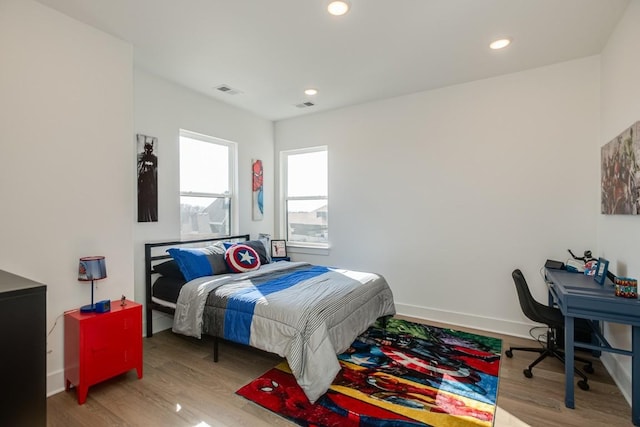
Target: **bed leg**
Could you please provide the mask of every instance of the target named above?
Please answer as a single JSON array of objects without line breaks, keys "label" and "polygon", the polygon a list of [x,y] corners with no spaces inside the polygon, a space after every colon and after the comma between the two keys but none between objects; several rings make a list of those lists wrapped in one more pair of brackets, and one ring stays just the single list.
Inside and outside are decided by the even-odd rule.
[{"label": "bed leg", "polygon": [[382,319],[382,328],[386,330],[388,321],[392,316],[383,316]]},{"label": "bed leg", "polygon": [[218,336],[214,337],[213,346],[213,357],[214,363],[217,363],[218,361]]},{"label": "bed leg", "polygon": [[152,310],[148,308],[146,310],[146,329],[147,329],[146,333],[146,337],[149,338],[153,336],[152,317]]}]

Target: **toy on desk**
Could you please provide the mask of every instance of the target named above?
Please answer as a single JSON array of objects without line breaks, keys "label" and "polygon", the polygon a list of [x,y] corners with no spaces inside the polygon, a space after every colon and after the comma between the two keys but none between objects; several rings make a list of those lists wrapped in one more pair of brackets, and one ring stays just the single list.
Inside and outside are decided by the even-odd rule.
[{"label": "toy on desk", "polygon": [[581,273],[585,271],[585,265],[584,263],[577,260],[569,259],[568,259],[565,264],[565,269],[569,272]]},{"label": "toy on desk", "polygon": [[588,276],[595,276],[597,266],[598,262],[596,260],[592,260],[587,262],[584,264],[584,274]]},{"label": "toy on desk", "polygon": [[570,272],[574,272],[583,273],[588,275],[592,275],[596,272],[591,273],[591,269],[595,267],[595,264],[597,264],[597,260],[592,256],[592,252],[589,250],[584,251],[584,256],[580,257],[576,256],[569,248],[568,251],[573,259],[567,260],[566,265],[566,270]]},{"label": "toy on desk", "polygon": [[124,294],[123,294],[121,298],[121,303],[120,305],[124,307],[125,305],[126,307],[126,298]]},{"label": "toy on desk", "polygon": [[582,261],[584,263],[583,264],[588,262],[591,261],[598,261],[592,256],[592,252],[589,250],[584,251],[584,256],[582,257],[578,257],[574,255],[570,248],[568,251],[574,260]]}]

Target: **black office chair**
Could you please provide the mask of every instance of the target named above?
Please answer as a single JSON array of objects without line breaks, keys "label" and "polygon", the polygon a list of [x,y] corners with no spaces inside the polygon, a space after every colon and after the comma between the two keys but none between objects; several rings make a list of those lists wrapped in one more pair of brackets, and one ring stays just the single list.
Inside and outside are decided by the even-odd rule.
[{"label": "black office chair", "polygon": [[[536,301],[531,294],[524,276],[520,270],[516,269],[512,274],[521,307],[524,314],[530,319],[536,322],[546,324],[548,327],[546,343],[545,347],[510,347],[505,353],[507,357],[512,358],[514,350],[540,353],[540,356],[523,371],[524,376],[530,379],[533,375],[531,369],[548,356],[554,356],[565,364],[565,353],[559,346],[556,337],[558,330],[563,330],[564,326],[564,317],[560,309],[542,304]],[[577,318],[574,323],[575,333],[590,334],[592,330],[589,321]],[[582,378],[577,384],[582,390],[589,390],[588,380],[585,374],[574,366],[575,374]],[[575,360],[585,363],[584,370],[588,373],[593,373],[594,371],[591,361],[576,355]]]}]

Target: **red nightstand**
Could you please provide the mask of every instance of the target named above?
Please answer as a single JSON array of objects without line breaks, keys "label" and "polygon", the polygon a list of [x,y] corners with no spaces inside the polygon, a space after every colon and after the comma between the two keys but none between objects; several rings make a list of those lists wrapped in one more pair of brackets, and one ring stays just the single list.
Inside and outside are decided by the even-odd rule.
[{"label": "red nightstand", "polygon": [[69,391],[71,384],[77,388],[77,396],[79,405],[85,403],[89,387],[110,378],[136,368],[138,377],[142,379],[143,369],[142,344],[142,305],[128,300],[125,306],[121,306],[121,300],[111,301],[111,311],[104,313],[81,313],[78,309],[64,313],[64,333],[65,389]]}]

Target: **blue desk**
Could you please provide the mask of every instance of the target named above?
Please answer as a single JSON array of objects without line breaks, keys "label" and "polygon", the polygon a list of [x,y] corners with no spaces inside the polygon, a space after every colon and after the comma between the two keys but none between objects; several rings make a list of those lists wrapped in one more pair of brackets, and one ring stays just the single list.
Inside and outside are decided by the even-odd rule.
[{"label": "blue desk", "polygon": [[580,318],[632,325],[632,351],[611,347],[602,334],[596,332],[597,337],[600,344],[582,343],[577,343],[579,347],[600,351],[605,351],[632,356],[632,421],[635,426],[640,426],[640,300],[624,298],[615,296],[615,289],[613,284],[608,278],[602,286],[594,281],[592,277],[577,273],[572,273],[562,270],[545,269],[545,276],[549,286],[549,290],[565,317],[565,407],[574,408],[574,346],[574,318]]}]

